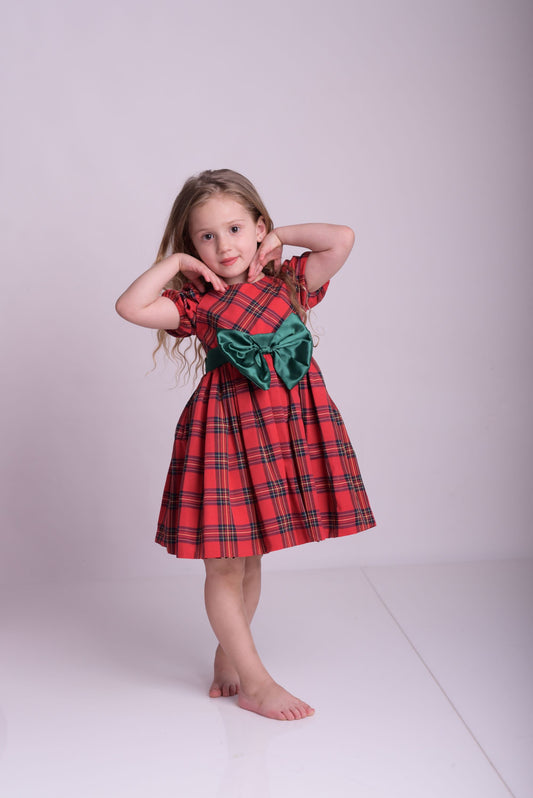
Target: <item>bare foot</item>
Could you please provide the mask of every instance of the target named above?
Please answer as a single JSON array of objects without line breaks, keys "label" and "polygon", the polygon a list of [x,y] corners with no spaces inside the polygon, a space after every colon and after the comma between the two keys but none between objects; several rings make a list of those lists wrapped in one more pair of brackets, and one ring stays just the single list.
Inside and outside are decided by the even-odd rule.
[{"label": "bare foot", "polygon": [[295,697],[272,680],[266,683],[252,694],[247,694],[240,690],[238,703],[240,707],[257,713],[269,718],[281,720],[297,720],[313,715],[315,710],[306,703]]},{"label": "bare foot", "polygon": [[230,662],[220,644],[216,650],[214,668],[214,679],[209,691],[209,697],[234,696],[239,692],[239,677],[237,672]]}]

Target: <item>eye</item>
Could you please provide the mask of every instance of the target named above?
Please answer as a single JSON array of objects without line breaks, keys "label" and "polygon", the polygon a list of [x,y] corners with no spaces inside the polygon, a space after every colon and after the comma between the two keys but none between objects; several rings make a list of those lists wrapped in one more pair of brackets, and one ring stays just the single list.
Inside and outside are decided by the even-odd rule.
[{"label": "eye", "polygon": [[207,241],[209,241],[213,239],[213,234],[209,233],[206,233],[202,235],[202,240]]},{"label": "eye", "polygon": [[232,225],[231,227],[231,231],[232,233],[236,233],[239,232],[240,228],[238,225]]}]

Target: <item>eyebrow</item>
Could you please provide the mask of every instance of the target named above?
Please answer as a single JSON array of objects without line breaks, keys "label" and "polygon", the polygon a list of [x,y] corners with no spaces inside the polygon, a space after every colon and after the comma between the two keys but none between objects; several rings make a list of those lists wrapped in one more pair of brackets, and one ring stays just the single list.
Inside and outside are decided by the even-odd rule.
[{"label": "eyebrow", "polygon": [[[229,226],[233,225],[237,223],[241,223],[241,224],[247,220],[243,218],[244,219],[235,219],[225,222],[223,222],[222,226]],[[195,229],[194,230],[194,234],[196,234],[206,232],[210,232],[212,228],[208,227],[203,228]]]}]

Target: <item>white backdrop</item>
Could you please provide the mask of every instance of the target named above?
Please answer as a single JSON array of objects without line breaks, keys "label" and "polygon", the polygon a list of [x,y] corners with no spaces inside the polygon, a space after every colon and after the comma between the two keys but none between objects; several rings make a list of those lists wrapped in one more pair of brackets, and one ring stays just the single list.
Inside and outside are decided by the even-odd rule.
[{"label": "white backdrop", "polygon": [[175,423],[192,386],[174,390],[171,366],[147,376],[155,336],[122,321],[114,312],[114,299],[154,258],[171,204],[186,176],[205,168],[231,167],[244,173],[257,185],[277,225],[319,220],[350,224],[356,231],[356,248],[313,318],[323,334],[316,356],[351,434],[378,524],[374,531],[270,555],[264,562],[271,568],[464,560],[531,555],[532,274],[532,4],[518,0],[363,0],[230,2],[28,0],[5,8],[2,26],[4,175],[2,207],[4,332],[3,405],[4,511],[0,575],[5,582],[168,574],[202,567],[198,562],[176,561],[152,541]]}]

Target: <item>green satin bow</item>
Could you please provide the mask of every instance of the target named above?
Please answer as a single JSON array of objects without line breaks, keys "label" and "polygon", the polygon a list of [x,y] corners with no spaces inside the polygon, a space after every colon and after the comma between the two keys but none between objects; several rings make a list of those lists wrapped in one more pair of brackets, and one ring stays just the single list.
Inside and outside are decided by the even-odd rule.
[{"label": "green satin bow", "polygon": [[289,390],[294,387],[307,372],[311,361],[313,345],[310,332],[296,314],[290,314],[274,333],[252,335],[238,330],[219,330],[217,336],[219,346],[208,352],[206,363],[207,372],[229,361],[245,376],[264,391],[270,387],[270,370],[264,354],[272,354],[274,369]]}]

